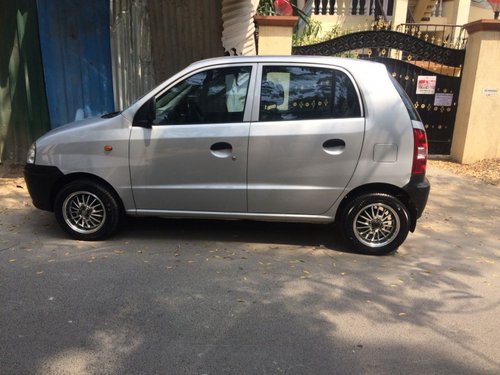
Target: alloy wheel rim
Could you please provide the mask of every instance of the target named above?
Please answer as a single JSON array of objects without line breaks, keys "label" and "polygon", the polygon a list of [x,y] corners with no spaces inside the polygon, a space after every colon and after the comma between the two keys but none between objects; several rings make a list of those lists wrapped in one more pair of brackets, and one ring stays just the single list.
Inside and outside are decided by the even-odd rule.
[{"label": "alloy wheel rim", "polygon": [[78,191],[69,195],[63,202],[63,218],[67,225],[73,230],[82,234],[91,234],[97,232],[104,225],[106,218],[106,211],[103,202],[95,194],[85,191]]},{"label": "alloy wheel rim", "polygon": [[398,235],[400,228],[400,220],[396,211],[390,206],[383,203],[372,203],[363,207],[356,215],[353,222],[353,231],[357,239],[363,244],[369,247],[376,248],[385,246],[391,243]]}]

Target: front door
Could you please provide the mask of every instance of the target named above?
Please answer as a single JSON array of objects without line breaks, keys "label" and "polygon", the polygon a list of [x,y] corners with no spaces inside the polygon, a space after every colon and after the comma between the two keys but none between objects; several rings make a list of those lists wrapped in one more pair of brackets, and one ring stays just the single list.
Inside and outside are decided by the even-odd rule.
[{"label": "front door", "polygon": [[130,140],[130,162],[133,193],[138,214],[170,211],[206,211],[247,212],[246,191],[246,180],[249,122],[244,120],[250,116],[245,114],[246,101],[252,66],[238,66],[209,69],[193,74],[156,96],[156,117],[151,128],[133,127]]},{"label": "front door", "polygon": [[259,121],[251,123],[249,146],[248,177],[248,200],[249,212],[276,214],[299,214],[320,215],[327,211],[344,190],[355,170],[360,154],[362,146],[365,124],[359,95],[349,75],[342,70],[310,66],[287,66],[270,64],[260,67],[260,98]]}]

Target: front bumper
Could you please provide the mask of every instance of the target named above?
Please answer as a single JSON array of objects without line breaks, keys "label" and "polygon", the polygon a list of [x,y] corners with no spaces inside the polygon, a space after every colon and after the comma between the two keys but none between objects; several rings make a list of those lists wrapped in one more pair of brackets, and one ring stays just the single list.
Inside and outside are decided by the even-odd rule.
[{"label": "front bumper", "polygon": [[52,166],[44,166],[33,164],[26,164],[24,171],[24,176],[27,186],[30,195],[34,206],[40,209],[48,211],[53,211],[53,196],[54,188],[58,182],[63,177],[63,173],[56,167]]}]

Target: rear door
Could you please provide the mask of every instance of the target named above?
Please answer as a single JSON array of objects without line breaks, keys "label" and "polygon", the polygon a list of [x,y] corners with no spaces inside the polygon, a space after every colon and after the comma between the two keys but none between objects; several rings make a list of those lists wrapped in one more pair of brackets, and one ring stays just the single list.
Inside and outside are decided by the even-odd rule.
[{"label": "rear door", "polygon": [[248,212],[278,214],[307,214],[318,215],[327,211],[344,190],[356,167],[362,147],[365,125],[360,97],[350,74],[344,70],[312,65],[260,64],[258,72],[258,85],[257,94],[260,90],[260,100],[254,107],[253,117],[259,120],[252,123],[250,129],[248,171]]},{"label": "rear door", "polygon": [[130,143],[130,165],[133,193],[138,213],[146,213],[166,211],[210,211],[247,212],[246,177],[250,109],[246,110],[247,99],[252,77],[252,71],[257,69],[251,64],[216,67],[195,72],[158,95],[156,99],[156,117],[151,128],[132,127]]}]

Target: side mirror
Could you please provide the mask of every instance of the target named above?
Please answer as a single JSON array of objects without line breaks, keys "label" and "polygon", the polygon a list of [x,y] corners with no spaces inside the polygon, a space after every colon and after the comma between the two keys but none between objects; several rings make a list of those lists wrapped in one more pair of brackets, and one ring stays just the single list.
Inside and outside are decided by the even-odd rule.
[{"label": "side mirror", "polygon": [[133,126],[136,126],[146,128],[151,128],[153,122],[155,118],[155,98],[153,97],[145,103],[139,109],[134,116],[133,122]]}]

